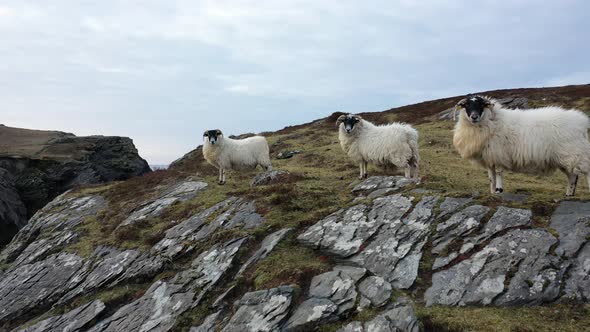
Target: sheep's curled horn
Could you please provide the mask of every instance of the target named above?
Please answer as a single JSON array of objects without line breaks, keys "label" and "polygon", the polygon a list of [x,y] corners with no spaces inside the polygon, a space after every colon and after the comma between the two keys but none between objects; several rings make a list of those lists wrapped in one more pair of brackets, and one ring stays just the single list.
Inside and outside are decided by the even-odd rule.
[{"label": "sheep's curled horn", "polygon": [[457,113],[460,112],[460,108],[465,106],[467,99],[468,98],[463,98],[465,99],[460,100],[456,105],[453,112],[453,119],[454,123],[456,121]]},{"label": "sheep's curled horn", "polygon": [[342,123],[345,120],[346,116],[344,113],[343,115],[339,116],[336,121],[336,126],[339,126],[341,122]]}]

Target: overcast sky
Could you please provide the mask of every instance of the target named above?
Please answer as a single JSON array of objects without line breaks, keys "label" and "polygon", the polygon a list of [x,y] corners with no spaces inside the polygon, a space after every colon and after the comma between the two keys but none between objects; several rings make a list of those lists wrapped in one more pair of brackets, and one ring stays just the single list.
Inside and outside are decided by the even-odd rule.
[{"label": "overcast sky", "polygon": [[590,0],[535,1],[531,0],[492,1],[440,0],[268,0],[241,1],[151,0],[54,0],[48,1],[0,0],[0,123],[11,126],[72,132],[78,135],[121,135],[133,138],[141,154],[152,164],[169,163],[201,143],[205,128],[219,128],[228,134],[274,130],[326,116],[335,111],[356,112],[380,111],[393,107],[426,100],[492,89],[590,83]]}]

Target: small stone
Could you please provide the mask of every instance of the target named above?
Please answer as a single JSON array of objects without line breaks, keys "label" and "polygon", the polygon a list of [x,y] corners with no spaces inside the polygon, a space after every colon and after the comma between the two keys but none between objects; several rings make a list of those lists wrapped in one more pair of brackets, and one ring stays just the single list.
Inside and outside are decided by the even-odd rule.
[{"label": "small stone", "polygon": [[251,187],[261,186],[273,184],[279,184],[283,182],[290,177],[290,173],[282,170],[270,170],[272,171],[267,171],[259,174],[253,179],[251,183]]}]

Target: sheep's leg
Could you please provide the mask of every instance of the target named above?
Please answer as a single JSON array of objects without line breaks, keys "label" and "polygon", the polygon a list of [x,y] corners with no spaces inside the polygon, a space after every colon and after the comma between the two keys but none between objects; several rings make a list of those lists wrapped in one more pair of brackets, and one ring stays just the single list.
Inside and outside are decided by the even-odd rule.
[{"label": "sheep's leg", "polygon": [[365,161],[361,161],[359,165],[360,169],[360,172],[359,179],[361,179],[361,180],[367,177],[367,170],[366,172],[367,163]]},{"label": "sheep's leg", "polygon": [[411,166],[407,165],[409,166],[406,166],[404,172],[404,176],[409,179],[410,178],[412,177],[412,173]]},{"label": "sheep's leg", "polygon": [[366,160],[364,163],[364,178],[368,178],[368,163]]},{"label": "sheep's leg", "polygon": [[492,167],[488,168],[488,174],[490,181],[490,190],[492,194],[495,194],[496,192],[496,176],[495,167]]},{"label": "sheep's leg", "polygon": [[496,184],[495,193],[502,193],[503,191],[503,178],[502,180],[503,174],[503,170],[501,169],[496,172]]},{"label": "sheep's leg", "polygon": [[411,167],[411,178],[417,180],[419,180],[419,166],[417,164],[413,164]]},{"label": "sheep's leg", "polygon": [[566,189],[566,196],[573,196],[575,195],[576,187],[577,187],[578,175],[573,173],[566,173],[568,177],[568,185]]},{"label": "sheep's leg", "polygon": [[219,168],[219,179],[218,183],[221,185],[225,184],[225,172],[223,168]]}]

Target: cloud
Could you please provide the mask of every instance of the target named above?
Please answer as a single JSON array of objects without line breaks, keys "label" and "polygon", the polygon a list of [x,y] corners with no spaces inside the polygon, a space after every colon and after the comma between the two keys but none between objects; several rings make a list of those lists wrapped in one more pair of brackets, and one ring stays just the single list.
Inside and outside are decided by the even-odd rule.
[{"label": "cloud", "polygon": [[570,0],[538,3],[532,0],[516,0],[509,3],[486,0],[475,3],[465,0],[438,1],[374,0],[362,4],[352,0],[198,0],[145,1],[109,0],[94,2],[43,2],[20,0],[5,0],[0,8],[0,99],[3,103],[2,122],[14,125],[66,130],[82,134],[131,135],[150,162],[166,163],[200,143],[200,134],[205,127],[221,127],[228,133],[258,132],[312,120],[336,111],[376,111],[429,99],[499,88],[583,83],[588,78],[590,45],[581,42],[590,26],[586,18],[590,4],[581,0]]}]

